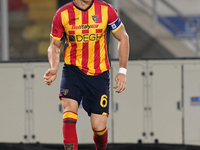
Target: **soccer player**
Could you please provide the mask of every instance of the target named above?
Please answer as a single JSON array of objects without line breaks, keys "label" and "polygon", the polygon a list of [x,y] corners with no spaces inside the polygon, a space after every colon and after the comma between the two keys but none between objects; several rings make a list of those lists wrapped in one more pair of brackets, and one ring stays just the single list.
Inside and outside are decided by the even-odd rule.
[{"label": "soccer player", "polygon": [[94,134],[93,138],[96,146],[96,150],[106,150],[108,138],[107,123],[107,118],[109,114],[109,85],[110,81],[109,76],[110,63],[109,50],[109,36],[110,30],[118,42],[119,66],[119,72],[115,78],[116,84],[115,88],[117,93],[121,93],[126,87],[126,78],[127,64],[129,53],[129,38],[124,26],[119,17],[116,10],[109,4],[106,3],[101,0],[75,0],[60,8],[56,13],[53,19],[52,30],[50,36],[50,45],[48,49],[48,56],[50,67],[44,75],[45,84],[50,85],[56,79],[58,66],[60,59],[60,47],[63,40],[65,40],[64,64],[60,89],[60,94],[59,96],[64,110],[63,117],[63,141],[65,150],[78,150],[78,143],[76,129],[76,124],[78,116],[78,108],[81,101],[84,109],[90,117],[91,125]]}]

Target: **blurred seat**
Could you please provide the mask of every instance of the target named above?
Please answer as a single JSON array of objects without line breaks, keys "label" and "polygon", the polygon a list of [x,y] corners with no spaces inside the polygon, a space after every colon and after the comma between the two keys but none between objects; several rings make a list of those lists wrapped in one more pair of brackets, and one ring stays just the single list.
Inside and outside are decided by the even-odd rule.
[{"label": "blurred seat", "polygon": [[57,0],[23,0],[23,2],[27,4],[29,9],[28,10],[29,22],[26,27],[24,35],[26,39],[33,40],[38,40],[37,49],[37,53],[41,56],[47,56],[47,50],[49,43],[49,36],[51,29],[51,25],[53,17],[57,9]]}]

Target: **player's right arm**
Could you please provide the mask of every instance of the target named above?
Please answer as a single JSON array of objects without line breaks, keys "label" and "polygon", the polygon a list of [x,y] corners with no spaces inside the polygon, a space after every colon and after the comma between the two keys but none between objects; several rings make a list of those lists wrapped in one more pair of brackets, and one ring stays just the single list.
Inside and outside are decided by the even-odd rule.
[{"label": "player's right arm", "polygon": [[54,80],[55,80],[57,76],[57,72],[60,60],[60,49],[62,42],[61,40],[63,36],[64,30],[64,26],[63,28],[62,21],[60,11],[57,11],[53,19],[51,32],[50,37],[50,44],[48,48],[48,58],[50,67],[46,72],[44,75],[44,80],[47,85],[51,85]]},{"label": "player's right arm", "polygon": [[60,49],[62,42],[62,41],[54,39],[53,37],[50,37],[50,46],[48,48],[48,57],[50,68],[45,72],[44,76],[44,80],[47,85],[51,85],[56,78],[57,76],[57,72],[60,60]]}]

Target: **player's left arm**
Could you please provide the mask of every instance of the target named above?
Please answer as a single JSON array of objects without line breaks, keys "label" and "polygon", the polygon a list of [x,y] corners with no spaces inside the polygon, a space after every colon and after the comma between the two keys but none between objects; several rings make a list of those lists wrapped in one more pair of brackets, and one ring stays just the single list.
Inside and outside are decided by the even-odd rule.
[{"label": "player's left arm", "polygon": [[115,88],[117,93],[120,93],[125,90],[126,86],[126,73],[127,65],[129,54],[129,37],[127,33],[123,24],[122,24],[120,28],[115,32],[113,32],[114,37],[118,40],[118,49],[119,61],[119,65],[120,69],[118,74],[117,74],[115,78],[116,84],[117,85],[113,88]]}]

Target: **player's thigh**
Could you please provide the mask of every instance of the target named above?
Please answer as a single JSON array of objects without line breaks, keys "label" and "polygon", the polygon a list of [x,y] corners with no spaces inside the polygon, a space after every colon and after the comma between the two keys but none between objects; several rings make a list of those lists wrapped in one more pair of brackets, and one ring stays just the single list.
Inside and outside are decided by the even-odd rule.
[{"label": "player's thigh", "polygon": [[96,131],[99,131],[105,129],[105,128],[107,125],[107,116],[105,115],[91,113],[91,119],[90,117],[91,125],[92,129]]},{"label": "player's thigh", "polygon": [[63,97],[62,96],[61,101],[64,111],[72,111],[76,113],[78,112],[78,102],[75,100],[69,98],[65,98]]}]

